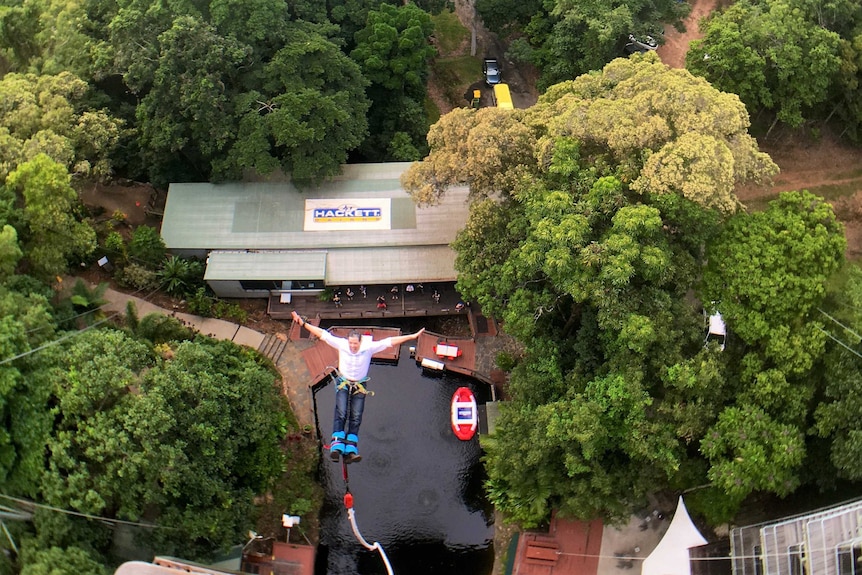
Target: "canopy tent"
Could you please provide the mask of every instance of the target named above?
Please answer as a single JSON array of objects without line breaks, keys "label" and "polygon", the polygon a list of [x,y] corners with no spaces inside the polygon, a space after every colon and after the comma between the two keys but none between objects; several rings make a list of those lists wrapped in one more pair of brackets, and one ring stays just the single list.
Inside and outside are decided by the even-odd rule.
[{"label": "canopy tent", "polygon": [[726,326],[722,316],[720,313],[717,312],[709,317],[709,333],[722,336],[726,336]]},{"label": "canopy tent", "polygon": [[707,542],[693,523],[689,515],[681,497],[680,498],[671,523],[667,531],[655,549],[644,561],[642,567],[642,575],[691,575],[691,570],[689,549],[707,544]]}]

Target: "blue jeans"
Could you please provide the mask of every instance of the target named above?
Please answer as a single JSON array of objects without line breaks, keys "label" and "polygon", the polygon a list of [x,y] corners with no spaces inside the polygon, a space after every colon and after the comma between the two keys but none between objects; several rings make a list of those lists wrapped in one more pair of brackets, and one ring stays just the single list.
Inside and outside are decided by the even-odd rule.
[{"label": "blue jeans", "polygon": [[366,395],[362,393],[351,394],[347,386],[342,389],[336,389],[335,411],[333,425],[333,433],[344,432],[348,435],[352,434],[357,436],[362,419]]}]

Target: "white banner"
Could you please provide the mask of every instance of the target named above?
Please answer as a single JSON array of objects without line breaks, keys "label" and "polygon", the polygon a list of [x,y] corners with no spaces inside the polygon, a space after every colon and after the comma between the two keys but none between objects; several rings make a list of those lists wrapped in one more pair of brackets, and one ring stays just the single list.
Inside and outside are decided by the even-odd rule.
[{"label": "white banner", "polygon": [[328,200],[312,199],[305,200],[305,208],[304,231],[339,230],[391,230],[391,198],[364,198],[362,199],[332,199]]}]

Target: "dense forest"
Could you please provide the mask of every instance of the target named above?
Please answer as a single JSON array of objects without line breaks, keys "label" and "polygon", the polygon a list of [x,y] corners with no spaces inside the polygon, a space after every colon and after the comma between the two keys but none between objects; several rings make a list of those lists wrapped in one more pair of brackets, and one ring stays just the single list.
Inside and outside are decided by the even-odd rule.
[{"label": "dense forest", "polygon": [[[469,183],[473,197],[469,222],[456,241],[459,292],[504,322],[506,331],[525,345],[522,357],[504,358],[511,371],[510,400],[503,405],[494,437],[484,438],[489,496],[498,508],[527,527],[543,524],[554,509],[566,516],[623,520],[656,492],[687,493],[688,508],[713,525],[730,521],[749,497],[767,493],[785,497],[801,488],[834,489],[840,480],[862,480],[859,413],[862,269],[844,262],[845,235],[828,202],[805,191],[781,193],[764,211],[749,213],[734,195],[735,185],[768,180],[778,169],[749,134],[749,116],[742,100],[685,71],[668,69],[651,53],[612,61],[601,70],[549,88],[534,107],[509,113],[497,109],[457,110],[443,117],[429,132],[430,155],[404,175],[403,183],[419,203],[434,203],[452,184]],[[722,313],[729,331],[726,346],[705,342],[707,315]]]},{"label": "dense forest", "polygon": [[[426,91],[434,32],[430,14],[452,7],[444,2],[292,1],[0,0],[0,483],[3,495],[42,502],[31,521],[10,523],[0,562],[1,573],[104,573],[111,562],[112,519],[140,523],[148,546],[198,560],[243,540],[256,515],[253,499],[302,462],[289,461],[278,443],[295,423],[275,384],[277,375],[256,353],[193,334],[169,317],[101,316],[101,287],[61,287],[68,270],[107,252],[117,267],[115,281],[133,291],[160,289],[187,300],[192,313],[242,318],[241,308],[211,299],[202,282],[202,263],[168,256],[155,228],[122,229],[123,214],[95,218],[77,200],[80,182],[121,177],[153,182],[226,180],[281,170],[300,182],[320,182],[349,161],[418,160],[403,182],[419,204],[433,203],[453,183],[471,186],[470,221],[455,243],[460,293],[504,321],[505,329],[523,344],[523,355],[499,359],[512,374],[496,437],[484,439],[489,495],[499,510],[524,526],[540,525],[554,508],[567,516],[621,519],[657,490],[687,491],[690,510],[714,524],[730,520],[749,498],[765,493],[780,495],[862,480],[860,333],[862,329],[862,270],[844,260],[844,233],[828,202],[802,190],[781,195],[763,211],[751,213],[735,198],[735,185],[769,180],[778,169],[749,133],[751,120],[811,129],[835,121],[850,139],[858,139],[862,113],[862,7],[854,0],[742,0],[712,15],[688,56],[689,71],[667,69],[652,53],[616,60],[628,35],[656,34],[664,24],[679,25],[689,5],[673,0],[526,1],[478,0],[477,9],[487,25],[507,41],[509,58],[536,66],[543,95],[529,110],[457,109],[429,128]],[[704,315],[720,310],[730,330],[725,349],[704,342]],[[310,510],[312,482],[306,474],[284,505],[293,514]],[[92,522],[59,509],[103,519]]]}]

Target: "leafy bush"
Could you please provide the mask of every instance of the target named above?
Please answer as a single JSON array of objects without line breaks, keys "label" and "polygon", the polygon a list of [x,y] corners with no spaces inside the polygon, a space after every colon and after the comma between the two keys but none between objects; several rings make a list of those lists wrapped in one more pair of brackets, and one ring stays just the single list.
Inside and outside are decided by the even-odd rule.
[{"label": "leafy bush", "polygon": [[175,295],[179,295],[183,294],[188,286],[186,280],[189,273],[189,267],[187,261],[172,255],[163,265],[158,274],[162,282],[162,287],[170,294]]},{"label": "leafy bush", "polygon": [[511,354],[505,351],[502,351],[497,354],[496,359],[496,363],[499,368],[500,369],[506,372],[511,372],[517,364],[517,358]]},{"label": "leafy bush", "polygon": [[188,308],[190,313],[202,316],[210,317],[212,315],[213,307],[213,299],[206,292],[205,288],[202,287],[197,289],[195,293],[190,297],[188,299]]},{"label": "leafy bush", "polygon": [[174,256],[170,256],[163,264],[158,274],[162,282],[162,287],[170,294],[176,296],[186,296],[195,292],[198,288],[203,286],[203,277],[205,269],[203,263],[197,260],[187,260]]},{"label": "leafy bush", "polygon": [[140,337],[149,341],[156,345],[167,342],[191,340],[194,338],[194,331],[181,323],[178,319],[158,313],[151,313],[140,320],[136,334]]},{"label": "leafy bush", "polygon": [[110,258],[119,265],[124,265],[128,259],[127,247],[124,239],[120,233],[116,231],[110,231],[105,238],[103,245],[104,249]]},{"label": "leafy bush", "polygon": [[155,289],[159,286],[160,282],[158,273],[136,263],[131,263],[124,268],[115,276],[118,282],[126,287],[130,287],[141,290]]},{"label": "leafy bush", "polygon": [[153,269],[158,268],[164,260],[166,252],[166,247],[159,233],[155,228],[148,226],[139,226],[134,231],[129,246],[129,255],[139,263],[143,264]]},{"label": "leafy bush", "polygon": [[222,301],[217,301],[214,306],[213,313],[214,317],[231,321],[238,323],[246,323],[248,315],[247,312],[238,305],[229,303]]}]

